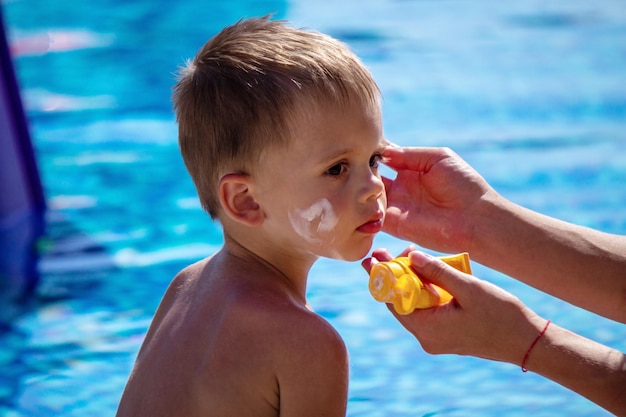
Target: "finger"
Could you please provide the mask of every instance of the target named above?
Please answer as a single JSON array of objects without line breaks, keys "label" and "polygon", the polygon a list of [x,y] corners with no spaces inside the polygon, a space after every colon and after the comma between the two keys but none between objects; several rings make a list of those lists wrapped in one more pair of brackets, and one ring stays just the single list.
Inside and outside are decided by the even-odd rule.
[{"label": "finger", "polygon": [[395,309],[392,303],[385,303],[385,304],[387,308],[392,314],[393,315],[394,315],[398,320],[399,316],[395,310]]},{"label": "finger", "polygon": [[[380,262],[385,262],[394,259],[394,257],[388,250],[383,248],[378,248],[380,249],[375,249],[372,253],[372,257],[364,259],[361,263],[361,266],[369,273],[374,265]],[[415,245],[410,245],[400,253],[397,257],[407,257],[411,252],[415,250]]]},{"label": "finger", "polygon": [[386,249],[380,248],[375,250],[374,250],[371,257],[365,259],[361,262],[361,266],[369,273],[374,265],[382,261],[390,261],[393,257]]},{"label": "finger", "polygon": [[[396,171],[399,169],[394,166],[392,161],[398,159],[402,156],[398,151],[402,148],[394,147],[386,147],[382,153],[382,158],[381,162],[385,165],[392,169]],[[387,178],[383,177],[383,181],[387,187],[387,183],[385,183],[385,180],[390,181]]]},{"label": "finger", "polygon": [[397,321],[419,340],[418,335],[420,326],[424,326],[428,327],[429,323],[421,319],[432,315],[433,309],[438,309],[445,308],[445,306],[435,307],[427,310],[423,309],[417,309],[410,313],[401,315],[395,309],[394,305],[391,303],[386,303],[387,308]]},{"label": "finger", "polygon": [[393,180],[389,178],[382,176],[381,178],[382,180],[386,191],[390,189],[393,184]]},{"label": "finger", "polygon": [[397,320],[404,326],[408,329],[408,328],[405,322],[405,318],[415,313],[417,310],[414,311],[408,315],[401,315],[396,311],[394,306],[393,303],[385,303],[387,308],[395,318]]},{"label": "finger", "polygon": [[409,255],[412,267],[420,278],[426,281],[434,284],[442,288],[450,293],[456,298],[463,298],[467,288],[467,279],[468,275],[448,265],[439,259],[428,254],[418,251],[412,251]]},{"label": "finger", "polygon": [[376,258],[376,260],[383,262],[389,261],[390,260],[394,258],[392,254],[386,249],[382,248],[377,248],[379,249],[375,249],[372,253],[372,257]]},{"label": "finger", "polygon": [[373,266],[377,264],[378,263],[378,259],[377,261],[376,258],[371,257],[364,259],[361,263],[361,265],[367,272],[369,274]]},{"label": "finger", "polygon": [[427,171],[437,162],[450,156],[451,151],[444,148],[410,147],[397,148],[391,147],[386,147],[383,152],[383,158],[385,165],[395,170]]},{"label": "finger", "polygon": [[415,251],[415,246],[413,245],[409,245],[408,247],[401,252],[398,256],[401,257],[408,257],[411,252]]}]

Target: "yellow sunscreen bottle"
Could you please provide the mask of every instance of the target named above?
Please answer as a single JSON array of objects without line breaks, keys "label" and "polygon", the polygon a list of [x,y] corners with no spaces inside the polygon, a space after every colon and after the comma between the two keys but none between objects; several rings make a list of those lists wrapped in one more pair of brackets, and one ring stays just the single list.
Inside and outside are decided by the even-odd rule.
[{"label": "yellow sunscreen bottle", "polygon": [[[397,313],[403,315],[409,314],[416,309],[423,309],[445,304],[453,298],[449,293],[433,284],[425,284],[421,281],[410,267],[409,257],[399,257],[389,261],[379,263],[373,266],[370,272],[369,289],[373,297],[380,302],[392,303]],[[457,255],[438,257],[449,265],[465,273],[471,273],[470,260],[468,253],[462,253]]]}]

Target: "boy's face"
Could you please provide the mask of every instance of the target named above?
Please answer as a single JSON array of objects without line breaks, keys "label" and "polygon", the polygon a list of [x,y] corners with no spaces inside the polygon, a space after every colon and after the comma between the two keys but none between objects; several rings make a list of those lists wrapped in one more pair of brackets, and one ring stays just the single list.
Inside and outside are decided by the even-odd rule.
[{"label": "boy's face", "polygon": [[259,201],[266,217],[263,227],[267,228],[273,240],[293,255],[307,254],[354,261],[362,258],[369,252],[375,234],[381,230],[386,206],[386,196],[378,168],[381,153],[387,142],[383,137],[380,107],[365,111],[362,106],[352,105],[344,108],[321,108],[311,116],[297,118],[292,124],[294,134],[287,146],[268,152],[262,159],[256,176]]}]

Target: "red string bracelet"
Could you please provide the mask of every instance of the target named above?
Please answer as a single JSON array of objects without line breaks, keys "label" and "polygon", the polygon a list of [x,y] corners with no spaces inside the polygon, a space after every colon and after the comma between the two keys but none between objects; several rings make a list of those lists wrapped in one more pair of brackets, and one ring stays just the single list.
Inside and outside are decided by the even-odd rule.
[{"label": "red string bracelet", "polygon": [[526,353],[523,359],[521,366],[522,372],[526,372],[529,371],[525,368],[525,364],[532,350],[536,344],[546,331],[548,327],[551,322],[552,321],[548,320],[545,325],[544,327],[532,343]]}]

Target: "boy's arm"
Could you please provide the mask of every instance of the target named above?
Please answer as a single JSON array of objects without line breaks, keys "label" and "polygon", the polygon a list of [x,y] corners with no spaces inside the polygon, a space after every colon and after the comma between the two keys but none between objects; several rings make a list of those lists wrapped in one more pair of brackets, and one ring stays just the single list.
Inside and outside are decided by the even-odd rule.
[{"label": "boy's arm", "polygon": [[348,355],[344,342],[332,326],[321,317],[311,312],[307,311],[293,316],[276,347],[277,373],[279,392],[281,417],[315,417],[319,416],[338,417],[345,417],[347,404],[349,371],[348,366]]}]

